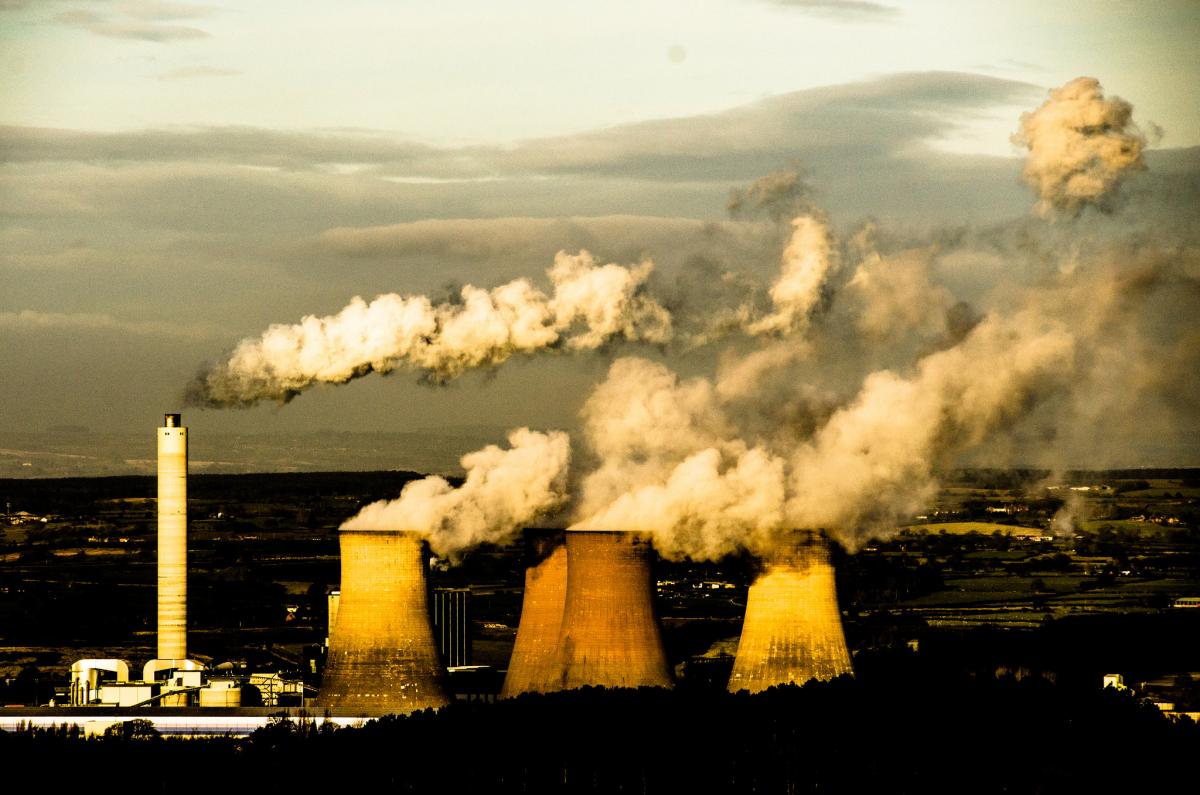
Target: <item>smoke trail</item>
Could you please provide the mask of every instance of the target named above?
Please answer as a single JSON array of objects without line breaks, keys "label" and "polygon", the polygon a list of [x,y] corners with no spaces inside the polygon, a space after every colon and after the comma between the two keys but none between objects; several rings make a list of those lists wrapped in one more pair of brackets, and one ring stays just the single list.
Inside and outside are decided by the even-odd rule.
[{"label": "smoke trail", "polygon": [[956,302],[948,289],[930,281],[929,262],[936,249],[912,249],[885,256],[872,248],[857,266],[847,286],[849,292],[862,304],[855,323],[860,332],[874,339],[885,339],[898,333],[912,330],[928,337],[944,336],[948,329],[948,314]]},{"label": "smoke trail", "polygon": [[1077,340],[1061,323],[1043,318],[1040,312],[1028,310],[1011,317],[994,315],[986,318],[958,345],[922,358],[914,375],[906,378],[885,370],[869,375],[854,403],[835,413],[810,441],[791,453],[788,518],[798,526],[826,528],[851,551],[869,536],[886,534],[896,521],[922,507],[937,489],[932,472],[952,456],[980,444],[990,433],[1013,422],[1036,403],[1067,384]]},{"label": "smoke trail", "polygon": [[793,219],[793,233],[783,253],[781,274],[769,290],[774,311],[750,323],[745,330],[752,335],[773,334],[785,334],[804,330],[812,314],[821,303],[828,278],[837,265],[831,234],[826,221],[808,214]]},{"label": "smoke trail", "polygon": [[485,542],[500,543],[506,542],[514,531],[559,507],[566,500],[566,485],[570,459],[569,437],[563,432],[540,433],[522,427],[509,433],[510,449],[504,450],[492,444],[460,459],[467,476],[462,485],[455,489],[444,478],[432,476],[406,484],[398,499],[372,503],[341,525],[343,529],[371,530],[388,529],[416,530],[425,534],[436,554],[457,558],[464,551]]},{"label": "smoke trail", "polygon": [[585,407],[587,439],[602,464],[585,479],[574,528],[635,530],[652,534],[656,547],[667,556],[710,560],[743,547],[763,555],[776,545],[782,531],[795,526],[828,529],[846,548],[854,550],[868,537],[890,534],[897,519],[919,510],[935,491],[934,469],[951,456],[981,443],[989,433],[1017,419],[1029,406],[1063,384],[1073,360],[1075,338],[1058,323],[1028,311],[1011,317],[990,316],[954,347],[924,357],[909,378],[884,369],[869,375],[852,403],[833,414],[808,442],[774,445],[770,439],[753,446],[740,438],[718,400],[719,392],[703,378],[681,383],[665,367],[636,359],[619,360]]},{"label": "smoke trail", "polygon": [[201,372],[186,389],[187,404],[215,407],[250,406],[262,400],[286,402],[317,383],[343,383],[372,372],[387,372],[402,367],[423,371],[436,381],[449,380],[470,369],[500,364],[515,354],[526,354],[559,346],[574,350],[594,349],[613,339],[665,343],[673,336],[669,312],[645,294],[645,284],[654,266],[648,261],[636,266],[599,265],[586,250],[574,256],[560,251],[548,273],[555,290],[550,298],[521,278],[489,291],[468,285],[461,290],[461,304],[433,304],[426,296],[382,295],[369,303],[356,296],[339,314],[324,317],[308,316],[296,325],[272,325],[259,338],[243,340],[226,360]]},{"label": "smoke trail", "polygon": [[1077,212],[1089,204],[1101,207],[1128,174],[1145,168],[1143,152],[1148,140],[1132,120],[1132,105],[1117,97],[1105,98],[1100,83],[1093,77],[1080,77],[1050,92],[1050,98],[1037,110],[1021,115],[1021,129],[1012,136],[1013,143],[1028,148],[1030,152],[1022,175],[1038,196],[1037,211],[1044,215],[1056,210]]},{"label": "smoke trail", "polygon": [[600,511],[637,484],[661,482],[678,463],[697,451],[719,446],[734,432],[716,404],[712,384],[701,378],[681,382],[676,374],[664,365],[639,358],[628,357],[616,360],[610,367],[606,380],[595,388],[582,409],[585,436],[597,459],[597,466],[583,481],[578,499],[577,514],[586,515]]},{"label": "smoke trail", "polygon": [[732,190],[726,206],[727,211],[732,218],[746,218],[762,213],[777,223],[790,219],[811,210],[809,199],[810,187],[804,180],[797,166],[787,169],[770,173],[756,180],[745,188]]},{"label": "smoke trail", "polygon": [[1051,519],[1050,528],[1056,537],[1070,539],[1081,530],[1082,523],[1091,517],[1091,504],[1074,491],[1067,491],[1065,500],[1063,504]]}]

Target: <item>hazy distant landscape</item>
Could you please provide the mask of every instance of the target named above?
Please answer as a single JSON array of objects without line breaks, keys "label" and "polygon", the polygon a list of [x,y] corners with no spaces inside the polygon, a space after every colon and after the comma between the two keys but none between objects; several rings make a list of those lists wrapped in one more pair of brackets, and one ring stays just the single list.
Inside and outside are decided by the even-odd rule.
[{"label": "hazy distant landscape", "polygon": [[[191,438],[189,469],[194,473],[234,474],[256,472],[289,472],[406,470],[433,473],[460,474],[459,458],[465,453],[502,440],[504,429],[482,425],[449,427],[408,432],[362,432],[318,431],[302,434],[196,434]],[[82,428],[63,427],[56,429],[26,432],[0,431],[0,478],[38,478],[142,475],[155,473],[155,439],[150,433],[101,433]]]}]

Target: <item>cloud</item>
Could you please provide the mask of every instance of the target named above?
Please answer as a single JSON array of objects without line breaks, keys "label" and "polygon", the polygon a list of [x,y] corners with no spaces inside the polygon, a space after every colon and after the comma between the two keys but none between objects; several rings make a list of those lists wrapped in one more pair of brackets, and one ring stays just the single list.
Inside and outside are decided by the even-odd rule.
[{"label": "cloud", "polygon": [[151,22],[107,18],[93,12],[81,10],[61,12],[54,19],[59,23],[66,26],[79,28],[104,37],[148,41],[162,43],[171,41],[204,38],[211,34],[197,28],[177,25],[167,25]]},{"label": "cloud", "polygon": [[604,252],[604,256],[634,258],[646,252],[664,252],[669,250],[712,251],[750,243],[758,229],[753,225],[675,217],[612,215],[602,216],[460,218],[432,219],[368,227],[338,227],[326,230],[319,235],[322,245],[339,254],[351,257],[443,257],[476,259],[525,258],[529,261],[550,256],[560,249]]},{"label": "cloud", "polygon": [[895,6],[863,0],[759,0],[768,4],[800,12],[842,19],[878,19],[898,16],[900,12]]},{"label": "cloud", "polygon": [[0,311],[0,328],[12,332],[23,332],[51,330],[84,331],[114,331],[140,335],[197,338],[211,338],[222,334],[218,326],[203,323],[185,324],[156,321],[131,321],[118,319],[104,313],[66,313],[23,310],[19,311]]},{"label": "cloud", "polygon": [[124,0],[113,5],[115,11],[134,18],[155,21],[165,21],[200,18],[209,16],[219,10],[217,6],[205,4],[166,2],[162,0]]},{"label": "cloud", "polygon": [[240,70],[212,67],[185,67],[171,70],[159,76],[160,80],[173,80],[212,77],[228,77],[243,74]]},{"label": "cloud", "polygon": [[78,28],[104,37],[165,43],[173,41],[206,38],[211,34],[199,28],[171,23],[205,17],[217,10],[215,6],[146,0],[125,0],[124,2],[104,3],[91,3],[92,10],[77,8],[61,12],[54,16],[54,21],[61,25]]},{"label": "cloud", "polygon": [[923,142],[947,136],[964,113],[1037,96],[1039,89],[1024,83],[959,73],[915,73],[871,81],[788,93],[716,114],[642,122],[594,132],[525,141],[503,146],[431,147],[386,134],[357,131],[282,132],[240,127],[101,133],[11,127],[0,129],[0,145],[7,160],[51,160],[176,162],[222,162],[296,169],[312,169],[346,163],[374,176],[435,179],[521,179],[556,177],[617,178],[644,181],[711,181],[742,182],[799,159],[815,174],[865,169],[919,153]]}]

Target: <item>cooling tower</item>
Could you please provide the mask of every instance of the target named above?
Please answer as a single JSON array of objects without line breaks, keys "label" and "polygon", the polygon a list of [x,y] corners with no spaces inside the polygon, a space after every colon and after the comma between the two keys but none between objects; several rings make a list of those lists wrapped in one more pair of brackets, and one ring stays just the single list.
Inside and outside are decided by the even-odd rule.
[{"label": "cooling tower", "polygon": [[562,623],[557,645],[561,672],[559,688],[570,689],[589,685],[610,687],[671,686],[672,681],[654,608],[650,565],[652,551],[648,542],[631,533],[591,531],[571,531],[566,533],[567,565],[567,584]]},{"label": "cooling tower", "polygon": [[560,532],[529,538],[534,565],[528,567],[525,574],[525,586],[519,626],[507,673],[500,694],[501,698],[513,697],[525,692],[544,692],[558,687],[562,677],[562,670],[557,651],[567,587],[567,551]]},{"label": "cooling tower", "polygon": [[163,427],[157,429],[158,472],[157,482],[158,540],[158,589],[157,658],[161,660],[184,660],[187,656],[186,617],[187,556],[187,486],[188,444],[187,428],[181,426],[181,414],[166,414]]},{"label": "cooling tower", "polygon": [[342,717],[404,714],[430,707],[438,708],[448,703],[443,684],[445,673],[439,658],[428,610],[423,540],[418,534],[404,531],[340,531],[341,566],[341,593],[336,622],[332,628],[324,677],[317,704]]},{"label": "cooling tower", "polygon": [[755,693],[776,685],[791,683],[802,684],[812,679],[828,680],[852,670],[836,599],[834,571],[829,559],[827,543],[816,533],[800,535],[793,546],[767,561],[766,569],[749,588],[744,625],[728,686],[730,693],[745,690]]}]

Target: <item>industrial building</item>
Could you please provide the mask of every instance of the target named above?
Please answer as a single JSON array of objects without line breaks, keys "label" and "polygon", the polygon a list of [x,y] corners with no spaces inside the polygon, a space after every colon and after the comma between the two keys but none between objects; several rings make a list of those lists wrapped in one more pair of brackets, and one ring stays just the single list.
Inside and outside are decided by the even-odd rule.
[{"label": "industrial building", "polygon": [[434,588],[432,592],[432,619],[436,643],[443,666],[447,668],[460,668],[472,665],[472,649],[470,625],[470,601],[471,593],[469,588]]},{"label": "industrial building", "polygon": [[241,708],[245,702],[264,707],[301,706],[304,700],[304,683],[284,678],[276,672],[252,672],[236,675],[229,663],[210,670],[202,662],[188,657],[187,630],[187,524],[188,429],[182,425],[180,414],[170,413],[157,430],[157,616],[156,656],[142,667],[140,678],[132,678],[130,663],[119,659],[84,659],[76,661],[70,668],[69,705],[127,709],[175,707]]},{"label": "industrial building", "polygon": [[[313,699],[303,683],[272,672],[236,671],[228,662],[211,669],[187,655],[187,514],[188,434],[179,414],[167,414],[157,433],[157,652],[136,678],[129,662],[117,659],[80,659],[71,666],[70,705],[131,715],[165,707],[221,710],[257,721],[252,708],[309,707],[345,720],[442,707],[451,699],[451,674],[467,685],[471,697],[490,698],[496,693],[493,668],[472,665],[470,588],[428,588],[428,547],[419,533],[402,530],[342,530],[339,534],[341,585],[327,594],[328,620],[322,685]],[[654,602],[651,541],[643,535],[614,531],[526,530],[527,562],[519,627],[499,697],[585,687],[669,687],[673,685]],[[830,678],[852,670],[842,630],[827,543],[819,534],[804,532],[771,559],[749,590],[745,621],[728,688],[756,692],[778,684]],[[311,661],[314,675],[322,668],[319,653]]]}]

